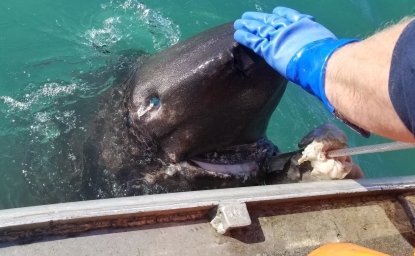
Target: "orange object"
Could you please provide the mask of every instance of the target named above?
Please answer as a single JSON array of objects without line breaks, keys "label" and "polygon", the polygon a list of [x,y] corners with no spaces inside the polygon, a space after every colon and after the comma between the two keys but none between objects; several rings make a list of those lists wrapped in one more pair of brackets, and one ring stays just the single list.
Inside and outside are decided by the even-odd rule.
[{"label": "orange object", "polygon": [[388,256],[390,255],[379,252],[363,247],[354,244],[348,243],[335,243],[331,244],[327,244],[315,250],[308,255],[309,256]]}]

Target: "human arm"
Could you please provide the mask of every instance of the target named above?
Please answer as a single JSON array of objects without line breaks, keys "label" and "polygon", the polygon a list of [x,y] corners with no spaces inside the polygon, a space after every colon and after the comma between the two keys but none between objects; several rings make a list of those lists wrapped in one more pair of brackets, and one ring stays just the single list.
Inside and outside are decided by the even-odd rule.
[{"label": "human arm", "polygon": [[402,32],[411,20],[407,19],[378,33],[362,41],[347,45],[337,50],[327,62],[325,81],[325,91],[329,101],[340,115],[352,123],[357,125],[362,128],[385,137],[401,141],[414,142],[414,136],[404,124],[396,112],[392,104],[389,94],[389,78],[394,48]]},{"label": "human arm", "polygon": [[355,39],[338,39],[323,26],[315,22],[313,17],[298,12],[289,8],[277,7],[272,14],[257,13],[249,12],[244,14],[241,19],[235,22],[235,39],[260,55],[276,70],[291,81],[298,84],[304,89],[319,98],[330,112],[340,116],[347,121],[365,129],[389,138],[405,141],[415,141],[414,137],[401,120],[395,110],[389,97],[388,89],[391,58],[394,47],[402,31],[408,23],[404,22],[388,29],[360,42]]}]

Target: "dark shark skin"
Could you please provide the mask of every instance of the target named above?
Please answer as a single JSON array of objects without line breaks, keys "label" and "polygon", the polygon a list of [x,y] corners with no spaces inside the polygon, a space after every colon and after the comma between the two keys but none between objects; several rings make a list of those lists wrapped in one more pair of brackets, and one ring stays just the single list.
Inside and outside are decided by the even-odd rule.
[{"label": "dark shark skin", "polygon": [[[233,39],[233,24],[225,24],[197,35],[170,48],[154,56],[139,60],[136,67],[126,82],[110,91],[101,105],[96,119],[92,122],[89,139],[84,145],[83,184],[83,193],[91,195],[101,194],[101,197],[107,197],[183,191],[263,184],[264,162],[267,157],[276,153],[277,148],[265,138],[265,131],[272,113],[278,104],[285,90],[287,81],[250,50],[236,43]],[[215,172],[214,168],[223,169],[232,169],[231,173]]]}]

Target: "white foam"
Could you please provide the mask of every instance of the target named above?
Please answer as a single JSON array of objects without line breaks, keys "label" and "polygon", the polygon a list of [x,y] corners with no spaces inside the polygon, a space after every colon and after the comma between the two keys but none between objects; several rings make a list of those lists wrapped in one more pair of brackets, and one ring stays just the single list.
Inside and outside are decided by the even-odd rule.
[{"label": "white foam", "polygon": [[110,17],[104,20],[101,28],[94,28],[90,29],[85,32],[85,37],[89,42],[91,44],[98,46],[109,46],[114,44],[121,40],[123,38],[122,34],[118,28],[118,24],[121,24],[120,17]]},{"label": "white foam", "polygon": [[263,9],[260,5],[256,3],[255,6],[256,11],[261,12],[263,11]]},{"label": "white foam", "polygon": [[148,27],[152,36],[153,45],[156,50],[160,50],[175,44],[179,41],[181,35],[179,26],[173,23],[171,19],[162,15],[162,13],[148,8],[142,3],[137,3],[136,7],[139,20],[145,23]]},{"label": "white foam", "polygon": [[66,96],[72,95],[78,87],[78,85],[74,83],[68,85],[64,85],[54,82],[49,83],[45,83],[42,87],[31,93],[25,94],[22,100],[18,100],[13,98],[9,96],[0,96],[0,100],[1,100],[13,111],[17,110],[20,111],[24,111],[31,110],[34,104],[45,104],[45,98],[50,98]]},{"label": "white foam", "polygon": [[73,84],[66,85],[62,85],[58,83],[46,83],[39,91],[39,92],[41,95],[51,97],[64,95],[68,95],[72,94],[77,87],[77,85],[73,83]]},{"label": "white foam", "polygon": [[147,7],[145,4],[135,1],[131,0],[127,0],[118,6],[125,11],[129,10],[133,10],[137,18],[140,23],[145,25],[147,30],[150,32],[152,39],[154,49],[158,51],[175,44],[179,41],[181,34],[179,26],[172,21],[169,17],[165,17],[160,11],[157,11]]},{"label": "white foam", "polygon": [[1,96],[0,99],[1,100],[12,109],[25,110],[29,109],[29,108],[31,104],[30,102],[23,102],[16,100],[9,96]]}]

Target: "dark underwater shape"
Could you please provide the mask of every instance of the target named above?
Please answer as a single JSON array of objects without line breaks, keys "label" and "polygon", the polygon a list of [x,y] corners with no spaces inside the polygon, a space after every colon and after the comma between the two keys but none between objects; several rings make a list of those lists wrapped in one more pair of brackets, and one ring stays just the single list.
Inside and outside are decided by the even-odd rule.
[{"label": "dark underwater shape", "polygon": [[89,138],[84,145],[83,184],[83,193],[90,195],[99,193],[105,196],[118,196],[205,189],[261,184],[264,171],[263,164],[265,159],[276,152],[276,147],[265,138],[265,132],[270,118],[285,90],[287,81],[265,63],[262,59],[246,48],[237,44],[233,39],[233,29],[231,24],[225,24],[197,35],[140,62],[125,83],[111,90],[104,100],[96,119],[92,123]]}]

